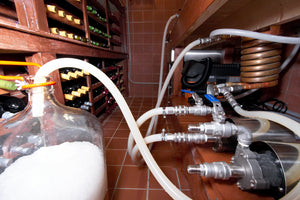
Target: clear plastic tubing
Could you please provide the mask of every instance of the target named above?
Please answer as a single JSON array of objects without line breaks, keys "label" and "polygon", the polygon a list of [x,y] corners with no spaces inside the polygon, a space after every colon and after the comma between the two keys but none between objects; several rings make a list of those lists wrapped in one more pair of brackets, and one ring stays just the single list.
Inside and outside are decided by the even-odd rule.
[{"label": "clear plastic tubing", "polygon": [[[162,135],[160,134],[155,134],[148,136],[144,138],[145,143],[148,144],[156,142],[158,142],[162,141]],[[135,146],[134,147],[132,150],[132,157],[131,157],[134,163],[138,163],[137,157],[139,150],[138,152],[138,148],[139,147]]]},{"label": "clear plastic tubing", "polygon": [[158,95],[159,95],[162,85],[163,70],[164,62],[165,45],[166,41],[164,40],[166,40],[167,32],[169,25],[173,19],[178,18],[179,15],[177,14],[175,14],[171,16],[167,22],[165,26],[163,37],[162,44],[161,62],[160,65],[160,76],[159,80]]},{"label": "clear plastic tubing", "polygon": [[134,118],[125,100],[120,92],[116,86],[109,78],[106,74],[99,69],[92,65],[84,61],[76,59],[70,58],[60,58],[49,62],[42,66],[37,72],[35,78],[35,83],[39,83],[39,77],[44,77],[48,75],[55,70],[72,66],[73,68],[83,69],[87,71],[98,79],[110,92],[115,99],[119,106],[123,114],[135,141],[145,162],[156,179],[168,194],[174,199],[182,200],[191,199],[180,191],[166,176],[159,167],[150,152],[142,136]]},{"label": "clear plastic tubing", "polygon": [[[136,122],[137,126],[139,127],[145,122],[149,119],[154,116],[162,115],[164,111],[164,109],[160,107],[161,108],[155,108],[150,110],[146,112],[141,116],[140,116]],[[129,134],[127,150],[132,159],[133,159],[132,152],[133,146],[133,142],[134,142],[132,134],[131,133]]]},{"label": "clear plastic tubing", "polygon": [[[163,37],[162,44],[161,60],[160,67],[160,75],[159,80],[158,93],[158,97],[159,95],[161,90],[162,84],[163,73],[164,65],[165,48],[166,39],[167,35],[168,28],[170,23],[176,18],[180,17],[179,16],[178,14],[175,14],[170,17],[165,26]],[[153,132],[157,131],[156,130],[158,118],[156,116],[154,119],[154,125]],[[150,149],[152,148],[150,147],[149,147]]]},{"label": "clear plastic tubing", "polygon": [[247,111],[243,109],[239,106],[234,107],[234,109],[236,112],[242,116],[252,118],[259,118],[269,120],[275,122],[284,126],[292,131],[299,137],[300,137],[300,123],[297,122],[289,118],[279,114],[273,112],[259,111]]},{"label": "clear plastic tubing", "polygon": [[280,43],[291,44],[300,44],[300,37],[290,37],[280,36],[262,33],[255,32],[251,31],[236,29],[218,29],[211,32],[210,35],[211,38],[216,36],[223,35],[233,35],[237,36],[246,37],[264,40],[267,41]]},{"label": "clear plastic tubing", "polygon": [[[192,42],[187,46],[186,46],[176,59],[171,68],[168,74],[161,90],[159,94],[155,108],[158,108],[161,104],[162,100],[167,88],[170,81],[174,73],[174,72],[178,66],[179,63],[187,52],[196,46],[201,44],[201,40],[199,39],[196,40]],[[151,119],[149,126],[147,130],[146,136],[150,135],[155,121],[155,117]]]}]

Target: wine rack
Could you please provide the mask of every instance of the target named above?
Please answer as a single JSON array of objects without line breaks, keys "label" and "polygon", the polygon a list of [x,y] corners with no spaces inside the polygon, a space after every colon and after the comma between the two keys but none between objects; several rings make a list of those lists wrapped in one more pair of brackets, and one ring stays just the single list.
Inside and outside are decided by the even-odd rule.
[{"label": "wine rack", "polygon": [[[126,31],[124,33],[125,15],[124,8],[120,1],[110,0],[6,0],[0,2],[0,32],[1,36],[0,49],[2,60],[11,60],[33,62],[43,65],[49,61],[57,58],[70,57],[77,58],[89,62],[98,67],[110,76],[112,80],[124,93],[127,83],[127,78],[123,76],[121,71],[127,68],[127,56],[125,42]],[[64,72],[57,70],[52,73],[53,80],[57,83],[55,86],[55,96],[60,103],[70,106],[85,109],[98,116],[102,113],[109,112],[113,109],[114,101],[106,89],[99,81],[94,81],[92,76],[85,72],[72,69],[71,67]],[[34,67],[11,67],[9,68],[0,66],[0,74],[5,75],[14,75],[21,74],[34,75],[38,69]],[[13,92],[0,89],[0,94],[9,95],[14,93]],[[66,91],[66,87],[80,83],[70,91]],[[123,67],[117,67],[121,61]],[[115,74],[109,74],[111,70]]]},{"label": "wine rack", "polygon": [[[96,115],[100,115],[99,114],[104,112],[109,113],[115,108],[117,104],[112,96],[102,83],[97,80],[96,78],[91,75],[90,78],[91,91],[90,100],[94,106],[92,107],[91,112]],[[115,84],[119,89],[121,92],[125,89],[124,85],[123,74],[123,67],[122,63],[118,63],[118,61],[112,61],[104,60],[100,61],[94,60],[90,60],[90,63],[96,66],[104,72]]]},{"label": "wine rack", "polygon": [[[87,43],[87,44],[98,47],[107,49],[120,50],[121,45],[122,47],[120,25],[121,27],[120,19],[120,15],[116,14],[119,12],[115,5],[108,1],[87,0],[85,1],[69,0],[65,1],[51,0],[45,0],[45,5],[49,29],[50,33]],[[105,7],[109,7],[111,9],[105,9]]]}]

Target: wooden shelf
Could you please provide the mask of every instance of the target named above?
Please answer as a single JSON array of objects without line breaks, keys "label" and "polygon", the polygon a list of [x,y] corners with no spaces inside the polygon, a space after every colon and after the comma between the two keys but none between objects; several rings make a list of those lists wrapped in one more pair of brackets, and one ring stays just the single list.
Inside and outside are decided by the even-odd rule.
[{"label": "wooden shelf", "polygon": [[71,39],[66,38],[61,36],[43,32],[27,32],[9,29],[0,27],[1,35],[2,38],[1,43],[0,51],[2,50],[26,52],[51,52],[56,54],[69,55],[83,56],[90,57],[98,57],[114,59],[123,59],[127,58],[127,54],[108,50],[78,41]]},{"label": "wooden shelf", "polygon": [[120,30],[119,30],[116,28],[111,27],[110,31],[111,29],[111,32],[112,35],[116,35],[120,36],[121,34]]},{"label": "wooden shelf", "polygon": [[95,103],[106,96],[106,94],[102,94],[98,95],[98,96],[94,98],[92,103]]},{"label": "wooden shelf", "polygon": [[96,82],[98,83],[92,84],[91,89],[92,90],[93,90],[103,85],[101,82]]},{"label": "wooden shelf", "polygon": [[174,28],[170,37],[172,47],[182,47],[199,38],[208,37],[211,31],[220,28],[233,28],[251,30],[257,30],[265,28],[272,25],[278,25],[289,22],[293,20],[300,19],[300,1],[296,0],[285,1],[279,0],[245,0],[241,1],[231,0],[206,0],[204,1],[190,1],[186,3],[180,14],[177,23]]},{"label": "wooden shelf", "polygon": [[54,5],[56,6],[58,10],[60,10],[64,11],[65,15],[66,15],[65,17],[61,17],[56,13],[51,12],[46,9],[48,11],[46,12],[48,17],[54,20],[62,23],[66,25],[71,26],[78,29],[82,31],[85,31],[83,24],[76,24],[73,20],[69,21],[66,16],[69,15],[76,18],[81,20],[82,23],[82,21],[81,16],[75,16],[71,13],[62,8],[58,7],[60,6]]},{"label": "wooden shelf", "polygon": [[95,15],[89,14],[88,15],[89,17],[94,20],[94,21],[102,26],[102,28],[105,28],[106,30],[107,23],[99,20]]},{"label": "wooden shelf", "polygon": [[[6,10],[4,6],[0,6],[0,31],[1,35],[0,48],[0,54],[10,54],[10,60],[14,60],[13,55],[20,55],[24,61],[35,62],[42,65],[51,60],[64,57],[72,57],[87,61],[97,59],[102,60],[106,60],[113,63],[123,61],[125,64],[128,56],[124,48],[118,48],[124,52],[114,50],[115,43],[111,42],[110,39],[89,31],[89,24],[100,26],[96,28],[102,27],[106,34],[110,35],[110,24],[102,21],[87,12],[86,5],[90,5],[97,9],[99,14],[108,21],[108,13],[112,13],[107,5],[109,0],[104,0],[105,4],[101,5],[97,0],[83,0],[80,2],[73,0],[46,0],[26,0],[26,4],[24,0],[13,0],[17,11]],[[89,41],[87,43],[73,39],[50,33],[48,29],[56,26],[60,30],[64,30],[64,26],[66,31],[94,41],[105,43],[110,48],[105,48],[92,45]],[[83,22],[79,25],[69,21],[55,13],[48,12],[44,3],[51,5],[56,5],[59,10],[64,10],[66,14],[71,14]],[[86,75],[86,85],[91,88],[88,92],[89,101],[94,103],[107,95],[100,95],[93,99],[92,93],[94,88],[100,87],[103,83],[91,84],[91,77]],[[56,97],[61,104],[65,102],[63,97],[62,84],[56,84],[55,87],[55,93]],[[112,31],[113,34],[118,34],[121,40],[125,41],[126,32],[120,26],[120,31]],[[59,83],[62,81],[57,69],[53,74],[53,80]],[[96,110],[92,107],[93,114],[99,114],[106,106],[105,102],[101,107]],[[29,74],[34,75],[38,69],[29,69]],[[0,94],[9,94],[9,91],[0,90]],[[127,81],[122,84],[126,87]],[[125,45],[124,43],[116,45]],[[16,57],[16,60],[21,59]]]},{"label": "wooden shelf", "polygon": [[97,115],[107,107],[107,105],[105,102],[104,104],[95,110],[95,115]]},{"label": "wooden shelf", "polygon": [[72,0],[66,0],[67,2],[75,7],[79,10],[82,11],[82,6],[81,2],[76,1]]}]

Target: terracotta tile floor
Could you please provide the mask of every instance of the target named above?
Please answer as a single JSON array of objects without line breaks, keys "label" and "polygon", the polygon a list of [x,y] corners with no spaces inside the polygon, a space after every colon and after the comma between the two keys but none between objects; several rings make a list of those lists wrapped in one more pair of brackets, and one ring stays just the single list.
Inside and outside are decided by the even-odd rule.
[{"label": "terracotta tile floor", "polygon": [[[127,153],[127,140],[129,133],[129,129],[119,108],[116,108],[112,114],[106,119],[103,122],[104,137],[106,150],[106,156],[108,176],[108,193],[106,199],[109,200],[141,200],[172,199],[162,188],[151,173],[146,165],[139,167],[132,163],[131,159]],[[173,152],[172,143],[160,142],[162,143],[155,143],[153,146],[152,152],[155,159],[165,174],[176,186],[189,196],[191,196],[191,190],[184,176],[180,167],[180,159],[177,158]],[[155,107],[156,98],[126,98],[127,102],[136,120],[144,113],[150,109]],[[174,131],[171,121],[167,118],[160,118],[157,128],[157,132],[160,132],[163,127],[168,131]],[[149,122],[144,124],[141,128],[142,133],[145,133],[148,127]]]}]

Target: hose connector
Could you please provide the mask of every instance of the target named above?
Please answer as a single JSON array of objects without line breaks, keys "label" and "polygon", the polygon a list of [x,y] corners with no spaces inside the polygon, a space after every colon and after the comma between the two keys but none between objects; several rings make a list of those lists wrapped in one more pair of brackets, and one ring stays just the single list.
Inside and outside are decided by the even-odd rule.
[{"label": "hose connector", "polygon": [[201,134],[210,135],[217,137],[224,137],[228,138],[229,137],[237,134],[238,130],[238,129],[235,124],[229,122],[225,122],[224,124],[213,121],[212,122],[200,123],[197,125],[191,125],[193,124],[188,125],[188,131],[191,132],[196,132]]},{"label": "hose connector", "polygon": [[172,133],[174,134],[169,133],[165,134],[163,131],[162,136],[162,140],[165,141],[170,141],[178,143],[187,143],[202,144],[206,143],[209,141],[216,141],[217,139],[216,137],[210,136],[204,134],[192,133],[185,133],[181,132],[177,133]]},{"label": "hose connector", "polygon": [[193,174],[195,174],[196,173],[206,177],[209,178],[214,177],[212,178],[218,179],[227,180],[231,178],[232,177],[239,177],[243,176],[244,172],[244,171],[241,167],[230,165],[225,162],[214,162],[210,163],[206,163],[194,165],[189,165],[187,168],[188,173]]},{"label": "hose connector", "polygon": [[195,105],[197,106],[187,107],[188,106],[183,106],[165,107],[164,110],[164,114],[167,115],[182,115],[191,114],[199,116],[205,116],[211,113],[212,113],[212,108],[204,105],[199,106]]}]

